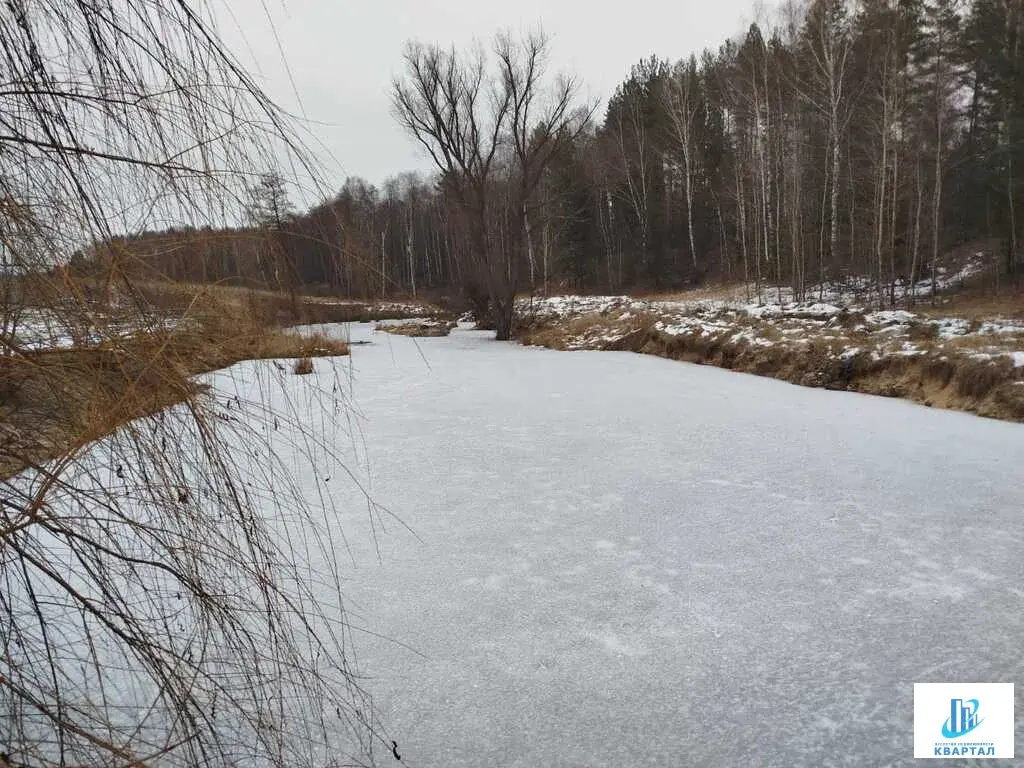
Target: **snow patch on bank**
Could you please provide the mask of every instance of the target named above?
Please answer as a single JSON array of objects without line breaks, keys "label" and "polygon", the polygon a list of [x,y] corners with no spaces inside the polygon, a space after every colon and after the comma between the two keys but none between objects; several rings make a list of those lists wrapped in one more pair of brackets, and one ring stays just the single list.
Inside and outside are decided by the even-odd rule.
[{"label": "snow patch on bank", "polygon": [[[668,337],[712,338],[724,344],[788,348],[803,352],[817,344],[821,354],[846,362],[862,356],[875,362],[890,358],[919,358],[987,360],[1010,359],[1016,369],[1024,369],[1024,321],[998,318],[978,323],[955,317],[932,317],[905,309],[869,310],[860,305],[817,301],[755,304],[741,301],[716,300],[712,301],[663,300],[654,302],[623,296],[571,296],[539,297],[521,304],[527,322],[560,326],[566,331],[565,347],[569,349],[608,349],[643,325],[644,318],[651,318],[650,330]],[[948,279],[960,280],[965,273],[963,269]],[[589,316],[596,318],[591,328],[584,320]]]}]

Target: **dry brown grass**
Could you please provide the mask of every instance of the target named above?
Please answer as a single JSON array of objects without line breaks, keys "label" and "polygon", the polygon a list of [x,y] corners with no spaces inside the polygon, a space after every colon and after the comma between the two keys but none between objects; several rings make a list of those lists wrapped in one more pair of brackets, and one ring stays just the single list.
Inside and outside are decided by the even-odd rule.
[{"label": "dry brown grass", "polygon": [[179,337],[175,333],[167,334],[170,338],[169,352],[192,373],[200,373],[220,369],[245,360],[273,359],[303,357],[320,357],[343,356],[349,354],[349,345],[342,341],[328,337],[320,333],[301,333],[287,329],[268,329],[250,328],[233,337],[217,336],[205,336],[201,333],[186,333]]},{"label": "dry brown grass", "polygon": [[62,349],[41,351],[3,358],[0,375],[0,440],[4,445],[0,455],[0,477],[7,477],[19,470],[61,453],[72,452],[109,433],[128,420],[157,411],[195,396],[201,389],[167,359],[149,358],[147,354],[134,354],[129,350],[98,348],[89,349]]},{"label": "dry brown grass", "polygon": [[569,332],[564,326],[556,324],[546,324],[524,329],[519,332],[518,339],[525,346],[539,346],[561,351],[565,351],[568,347]]},{"label": "dry brown grass", "polygon": [[934,345],[934,350],[955,354],[993,354],[1001,352],[1007,352],[1024,349],[1024,334],[970,334],[942,340]]},{"label": "dry brown grass", "polygon": [[33,351],[23,349],[0,359],[0,478],[95,441],[133,419],[194,398],[203,389],[193,381],[193,376],[220,369],[245,360],[282,358],[289,359],[348,355],[349,345],[321,334],[308,334],[267,326],[243,306],[209,303],[182,319],[172,331],[143,331],[94,346]]},{"label": "dry brown grass", "polygon": [[926,354],[912,357],[886,356],[876,361],[863,353],[837,360],[837,352],[849,344],[832,340],[812,342],[799,349],[780,345],[765,347],[745,343],[733,344],[721,339],[654,334],[641,351],[680,360],[713,365],[784,380],[794,384],[908,399],[926,405],[973,412],[983,416],[1017,421],[1024,420],[1024,387],[1017,384],[1022,377],[1007,359],[974,360],[966,356]]},{"label": "dry brown grass", "polygon": [[971,289],[945,296],[942,301],[934,306],[923,302],[914,307],[915,311],[927,316],[944,317],[958,317],[978,321],[991,319],[997,317],[1024,318],[1024,287],[1010,285],[998,290]]},{"label": "dry brown grass", "polygon": [[406,318],[409,313],[404,307],[415,306],[424,317],[450,319],[447,313],[437,306],[422,301],[380,302],[369,300],[347,300],[328,296],[293,294],[282,291],[222,284],[206,285],[183,283],[144,283],[135,288],[152,307],[172,314],[193,313],[197,307],[207,304],[244,312],[266,325],[285,325],[375,321]]},{"label": "dry brown grass", "polygon": [[658,319],[655,315],[643,313],[635,313],[625,320],[620,320],[616,314],[591,313],[570,318],[563,321],[545,322],[524,326],[519,329],[517,334],[521,343],[528,346],[540,346],[560,350],[568,350],[572,344],[584,339],[615,336],[615,339],[600,343],[600,349],[635,351],[641,336],[645,336]]},{"label": "dry brown grass", "polygon": [[653,301],[693,301],[743,299],[747,295],[742,281],[728,284],[709,285],[688,290],[660,292],[654,291],[647,291],[631,292],[631,295],[637,298]]},{"label": "dry brown grass", "polygon": [[954,357],[944,360],[937,358],[888,358],[875,365],[850,388],[856,391],[904,398],[930,406],[971,412],[985,417],[1024,422],[1024,386],[1020,386],[1021,379],[1008,360],[980,361],[962,357]]},{"label": "dry brown grass", "polygon": [[776,324],[760,323],[755,325],[759,337],[775,342],[781,342],[786,338],[780,329]]},{"label": "dry brown grass", "polygon": [[938,327],[934,324],[928,323],[913,322],[908,326],[906,335],[909,340],[919,342],[936,340],[939,335]]},{"label": "dry brown grass", "polygon": [[958,336],[937,342],[936,349],[947,348],[957,351],[970,352],[974,352],[989,348],[995,343],[999,342],[1001,339],[989,335],[976,333],[963,336]]}]

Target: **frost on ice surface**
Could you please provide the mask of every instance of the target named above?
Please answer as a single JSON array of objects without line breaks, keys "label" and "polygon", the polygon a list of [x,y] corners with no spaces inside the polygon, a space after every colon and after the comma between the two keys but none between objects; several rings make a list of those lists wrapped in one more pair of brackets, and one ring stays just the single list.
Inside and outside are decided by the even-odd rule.
[{"label": "frost on ice surface", "polygon": [[[951,658],[963,679],[1010,679],[1019,669],[1021,511],[1024,492],[1015,472],[1024,460],[1024,427],[880,398],[831,392],[627,353],[566,353],[494,343],[490,333],[462,330],[429,342],[393,336],[355,349],[339,373],[319,364],[311,376],[266,379],[267,364],[243,364],[203,378],[214,388],[257,401],[262,396],[316,431],[310,441],[253,413],[247,424],[284,466],[302,466],[294,488],[325,513],[319,530],[281,524],[282,539],[303,553],[302,567],[318,596],[348,605],[358,668],[389,741],[394,739],[406,764],[431,767],[644,766],[819,766],[839,755],[856,755],[859,766],[903,763],[912,729],[912,680],[929,678]],[[663,332],[738,333],[725,315],[672,318]],[[343,425],[324,425],[310,402],[335,399],[352,406]],[[316,327],[355,342],[372,338],[373,325]],[[254,481],[271,459],[264,451],[238,459]],[[341,596],[320,581],[329,562],[342,570]],[[269,518],[282,519],[273,492],[255,491]],[[324,444],[340,454],[329,461]]]},{"label": "frost on ice surface", "polygon": [[[587,352],[571,354],[492,343],[487,333],[458,331],[427,346],[402,338],[354,350],[350,387],[367,456],[351,456],[353,472],[411,531],[389,519],[373,534],[363,495],[350,483],[326,485],[355,566],[347,570],[343,598],[358,609],[357,658],[381,716],[407,764],[451,768],[565,766],[819,766],[839,755],[856,755],[858,765],[909,764],[913,680],[929,678],[951,658],[963,679],[1010,679],[1019,670],[1021,510],[1024,492],[1015,472],[1024,460],[1024,427],[879,398],[831,392],[627,353]],[[686,333],[710,321],[687,320]]]}]

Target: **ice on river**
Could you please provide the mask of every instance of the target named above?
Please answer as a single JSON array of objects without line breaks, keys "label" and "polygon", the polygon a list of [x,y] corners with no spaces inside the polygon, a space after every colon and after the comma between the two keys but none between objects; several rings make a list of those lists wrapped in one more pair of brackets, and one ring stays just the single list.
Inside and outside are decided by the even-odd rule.
[{"label": "ice on river", "polygon": [[[313,375],[296,377],[280,362],[245,363],[209,377],[228,418],[239,418],[239,402],[270,406],[288,420],[251,406],[253,442],[235,460],[259,462],[275,451],[278,465],[299,472],[295,488],[322,511],[322,532],[285,524],[281,540],[308,559],[309,582],[332,605],[327,560],[335,557],[364,686],[405,764],[417,768],[547,767],[910,765],[913,682],[1017,682],[1019,719],[1024,627],[1024,427],[875,397],[797,387],[773,380],[628,353],[551,351],[495,342],[485,333],[459,329],[448,338],[408,339],[353,325],[326,328],[364,341],[347,360],[317,360]],[[274,521],[275,492],[258,497]],[[377,745],[377,765],[398,764]],[[306,435],[286,434],[292,422],[305,425]]]},{"label": "ice on river", "polygon": [[349,485],[331,482],[331,492],[352,551],[345,593],[354,623],[380,635],[357,635],[360,665],[391,737],[410,766],[798,766],[911,764],[913,682],[1017,682],[1019,716],[1024,628],[1024,427],[881,398],[798,387],[767,379],[628,353],[564,353],[494,342],[484,333],[460,330],[443,339],[403,339],[352,326],[354,336],[375,342],[354,348],[349,381],[363,436],[349,464],[363,477],[368,466],[371,494],[413,532],[388,519],[371,536],[365,502]]}]

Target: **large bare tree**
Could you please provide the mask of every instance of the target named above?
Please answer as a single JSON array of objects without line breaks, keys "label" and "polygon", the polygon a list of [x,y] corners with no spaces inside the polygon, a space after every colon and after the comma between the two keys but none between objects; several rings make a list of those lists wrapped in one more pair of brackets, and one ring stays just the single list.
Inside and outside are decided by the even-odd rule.
[{"label": "large bare tree", "polygon": [[579,82],[573,77],[559,76],[550,81],[546,77],[549,49],[548,38],[541,32],[518,38],[503,32],[496,36],[489,56],[481,47],[467,53],[411,42],[405,50],[405,73],[393,83],[393,104],[399,122],[429,154],[440,173],[441,187],[456,204],[472,245],[470,262],[463,271],[466,290],[479,316],[487,305],[499,339],[509,339],[513,331],[516,292],[520,285],[519,272],[527,242],[530,213],[537,203],[535,192],[551,160],[559,138],[574,139],[589,121],[594,108],[577,105]]}]

